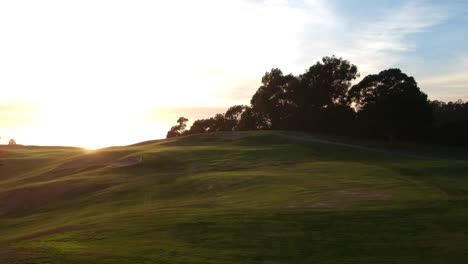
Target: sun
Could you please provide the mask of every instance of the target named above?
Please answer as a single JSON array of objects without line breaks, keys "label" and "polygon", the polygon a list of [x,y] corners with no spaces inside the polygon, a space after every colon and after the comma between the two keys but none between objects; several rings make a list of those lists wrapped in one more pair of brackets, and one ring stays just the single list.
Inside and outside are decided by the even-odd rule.
[{"label": "sun", "polygon": [[128,105],[125,107],[118,105],[105,102],[99,103],[88,103],[78,104],[80,105],[73,104],[65,105],[61,103],[49,104],[44,107],[37,128],[30,132],[35,139],[30,141],[41,142],[41,145],[59,145],[80,147],[91,150],[95,150],[103,147],[125,145],[136,143],[143,140],[154,139],[156,135],[156,131],[152,132],[153,127],[146,122],[138,111],[132,111],[132,107]]}]

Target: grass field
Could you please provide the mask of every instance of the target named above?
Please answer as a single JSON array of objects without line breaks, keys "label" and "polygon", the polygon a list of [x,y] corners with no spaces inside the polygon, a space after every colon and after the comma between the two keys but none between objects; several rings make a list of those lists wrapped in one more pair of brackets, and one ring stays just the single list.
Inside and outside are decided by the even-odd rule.
[{"label": "grass field", "polygon": [[[60,147],[0,147],[0,263],[284,263],[465,263],[468,258],[468,164],[446,160],[427,159],[292,139],[277,132],[245,132],[204,134],[92,151]],[[142,162],[126,166],[141,157]]]}]

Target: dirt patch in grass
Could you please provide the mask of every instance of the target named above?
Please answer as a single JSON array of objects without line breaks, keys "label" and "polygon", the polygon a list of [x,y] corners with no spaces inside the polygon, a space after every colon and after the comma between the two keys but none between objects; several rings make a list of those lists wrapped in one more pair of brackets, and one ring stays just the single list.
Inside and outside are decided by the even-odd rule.
[{"label": "dirt patch in grass", "polygon": [[11,190],[0,193],[0,216],[10,214],[34,210],[51,204],[55,202],[64,201],[68,199],[72,199],[77,197],[95,192],[107,188],[111,184],[94,182],[91,184],[84,184],[83,181],[62,181],[53,183],[45,184],[24,188]]},{"label": "dirt patch in grass", "polygon": [[90,157],[86,157],[67,162],[49,171],[43,173],[35,178],[37,180],[41,180],[43,181],[57,179],[61,177],[99,169],[107,167],[118,168],[132,166],[142,163],[142,156],[136,156],[128,157],[124,159],[120,160],[116,160],[111,157],[92,156]]},{"label": "dirt patch in grass", "polygon": [[220,135],[220,138],[227,140],[233,140],[242,139],[240,138],[246,137],[246,135],[241,133],[237,133],[233,132],[234,133],[224,133]]},{"label": "dirt patch in grass", "polygon": [[138,164],[142,162],[142,156],[133,156],[120,160],[116,160],[116,158],[107,156],[93,155],[94,156],[81,158],[70,162],[65,163],[59,167],[54,170],[58,171],[63,170],[84,170],[93,169],[110,166],[113,167],[123,167],[130,166]]},{"label": "dirt patch in grass", "polygon": [[11,240],[7,241],[10,245],[23,241],[30,240],[34,239],[48,236],[72,231],[80,230],[86,227],[85,225],[73,225],[71,226],[67,226],[49,229],[32,233],[27,235],[21,236]]},{"label": "dirt patch in grass", "polygon": [[4,248],[0,253],[0,263],[4,264],[23,263],[24,263],[34,255],[29,251],[22,249],[16,249]]},{"label": "dirt patch in grass", "polygon": [[351,205],[358,202],[375,201],[387,201],[391,199],[392,195],[388,193],[371,191],[367,192],[351,191],[337,191],[324,196],[319,203],[315,203],[313,207],[324,208],[332,208],[343,207]]},{"label": "dirt patch in grass", "polygon": [[34,239],[48,236],[67,232],[79,230],[83,229],[86,225],[75,225],[73,226],[68,226],[50,229],[45,230],[36,232],[26,235],[21,236],[7,241],[4,243],[9,246],[4,248],[0,253],[0,263],[22,263],[26,262],[36,255],[32,252],[22,248],[18,248],[13,245],[15,244],[24,241],[30,240]]},{"label": "dirt patch in grass", "polygon": [[132,156],[134,157],[129,157],[125,159],[117,161],[112,162],[110,166],[113,168],[126,167],[136,165],[141,163],[142,161],[142,156]]},{"label": "dirt patch in grass", "polygon": [[392,197],[391,193],[386,192],[368,191],[370,192],[360,191],[337,191],[324,194],[319,197],[319,201],[316,200],[312,201],[304,201],[295,203],[288,207],[295,208],[315,208],[330,209],[347,207],[359,202],[380,201],[389,201]]}]

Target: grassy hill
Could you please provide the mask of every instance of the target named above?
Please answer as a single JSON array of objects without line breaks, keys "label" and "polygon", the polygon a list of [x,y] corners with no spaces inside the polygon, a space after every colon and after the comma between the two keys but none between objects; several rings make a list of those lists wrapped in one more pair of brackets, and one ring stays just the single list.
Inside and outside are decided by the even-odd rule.
[{"label": "grassy hill", "polygon": [[327,144],[304,135],[275,132],[247,132],[204,134],[92,151],[75,148],[53,147],[0,147],[0,254],[0,263],[270,263],[464,263],[468,257],[468,163],[422,158],[369,149]]}]

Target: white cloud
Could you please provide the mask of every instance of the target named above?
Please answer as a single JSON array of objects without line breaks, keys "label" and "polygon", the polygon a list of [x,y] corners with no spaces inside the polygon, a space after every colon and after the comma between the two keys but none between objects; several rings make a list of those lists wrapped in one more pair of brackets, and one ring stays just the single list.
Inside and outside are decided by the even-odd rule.
[{"label": "white cloud", "polygon": [[467,88],[468,86],[468,70],[464,70],[466,71],[456,73],[452,73],[445,75],[438,76],[422,80],[420,83],[425,85],[432,86],[440,86],[450,88]]},{"label": "white cloud", "polygon": [[[425,1],[410,1],[403,6],[387,12],[373,21],[346,21],[346,14],[339,14],[324,0],[288,1],[284,0],[258,1],[234,0],[228,1],[206,0],[155,1],[95,0],[72,1],[42,0],[0,1],[0,86],[2,90],[0,101],[31,101],[42,107],[41,126],[35,126],[40,133],[23,133],[22,142],[31,143],[77,142],[77,138],[95,134],[95,140],[117,140],[125,138],[135,141],[152,138],[152,128],[159,137],[167,129],[154,126],[155,120],[142,120],[144,111],[155,108],[179,108],[185,112],[188,106],[223,107],[239,103],[247,103],[258,85],[262,74],[273,67],[279,67],[285,72],[300,73],[323,56],[335,54],[350,60],[364,73],[372,73],[394,65],[402,58],[398,55],[413,48],[406,36],[424,31],[444,20],[448,14],[446,10]],[[161,109],[160,121],[171,115]],[[132,136],[136,131],[146,131],[139,136]],[[49,129],[53,125],[60,126],[62,130]]]},{"label": "white cloud", "polygon": [[424,78],[419,81],[418,85],[428,92],[429,97],[434,100],[455,101],[459,99],[468,100],[468,56],[462,54],[457,57],[458,59],[452,62],[452,66],[450,71],[443,72],[440,74],[433,76]]},{"label": "white cloud", "polygon": [[[140,98],[143,93],[148,103],[164,105],[212,104],[217,102],[211,95],[226,85],[226,80],[249,78],[277,64],[286,65],[293,64],[298,51],[298,44],[305,18],[301,9],[289,7],[285,1],[276,1],[263,5],[238,0],[223,2],[210,0],[196,1],[91,1],[67,2],[49,1],[27,1],[23,4],[3,2],[0,8],[0,32],[5,41],[0,42],[0,69],[3,74],[0,84],[7,89],[4,99],[40,98],[48,100],[52,94],[61,98],[85,101],[92,99],[112,98],[116,100],[127,101],[129,97]],[[187,99],[181,98],[181,94],[187,95]]]},{"label": "white cloud", "polygon": [[305,0],[300,4],[293,4],[284,0],[253,2],[239,0],[227,1],[204,0],[200,1],[94,1],[66,2],[55,0],[39,1],[1,2],[0,7],[0,33],[5,41],[0,42],[0,85],[6,90],[2,99],[40,99],[49,103],[54,97],[79,102],[109,98],[115,101],[127,102],[131,99],[138,100],[140,105],[152,105],[169,106],[193,104],[202,105],[225,104],[224,91],[228,94],[237,86],[260,79],[263,73],[273,67],[280,67],[286,72],[299,73],[323,56],[335,54],[346,58],[357,64],[364,73],[372,72],[397,63],[399,59],[398,53],[411,49],[405,38],[411,34],[423,31],[433,25],[440,23],[447,15],[445,10],[422,1],[411,1],[402,7],[388,12],[383,18],[362,24],[358,21],[346,21],[343,14],[338,14],[323,0]]},{"label": "white cloud", "polygon": [[308,35],[317,37],[308,39],[307,46],[311,46],[307,51],[315,54],[307,58],[315,58],[317,53],[323,54],[317,56],[329,55],[334,54],[338,56],[342,56],[358,66],[361,72],[365,75],[378,72],[386,68],[397,65],[402,59],[401,53],[417,49],[406,39],[412,34],[423,32],[428,30],[433,26],[441,23],[448,17],[449,13],[447,8],[443,6],[435,6],[426,1],[407,1],[403,6],[385,11],[381,16],[375,17],[371,20],[345,21],[341,21],[336,18],[331,20],[331,27],[326,28],[326,32],[319,30],[312,29]]},{"label": "white cloud", "polygon": [[[146,139],[151,133],[160,135],[162,131],[152,132],[154,119],[140,122],[141,113],[152,107],[173,107],[230,105],[233,100],[224,96],[224,91],[257,77],[267,69],[276,66],[293,65],[296,57],[300,55],[299,45],[305,19],[303,11],[282,1],[267,2],[263,4],[239,0],[225,1],[206,0],[198,1],[159,1],[87,0],[75,2],[54,0],[31,1],[0,1],[0,85],[2,89],[1,102],[18,101],[33,101],[41,106],[41,126],[31,127],[30,133],[21,139],[22,143],[47,142],[76,142],[80,138],[92,138],[103,141],[112,138],[127,138],[136,131],[142,131],[139,140]],[[3,131],[7,130],[14,134],[17,128],[4,124]]]}]

